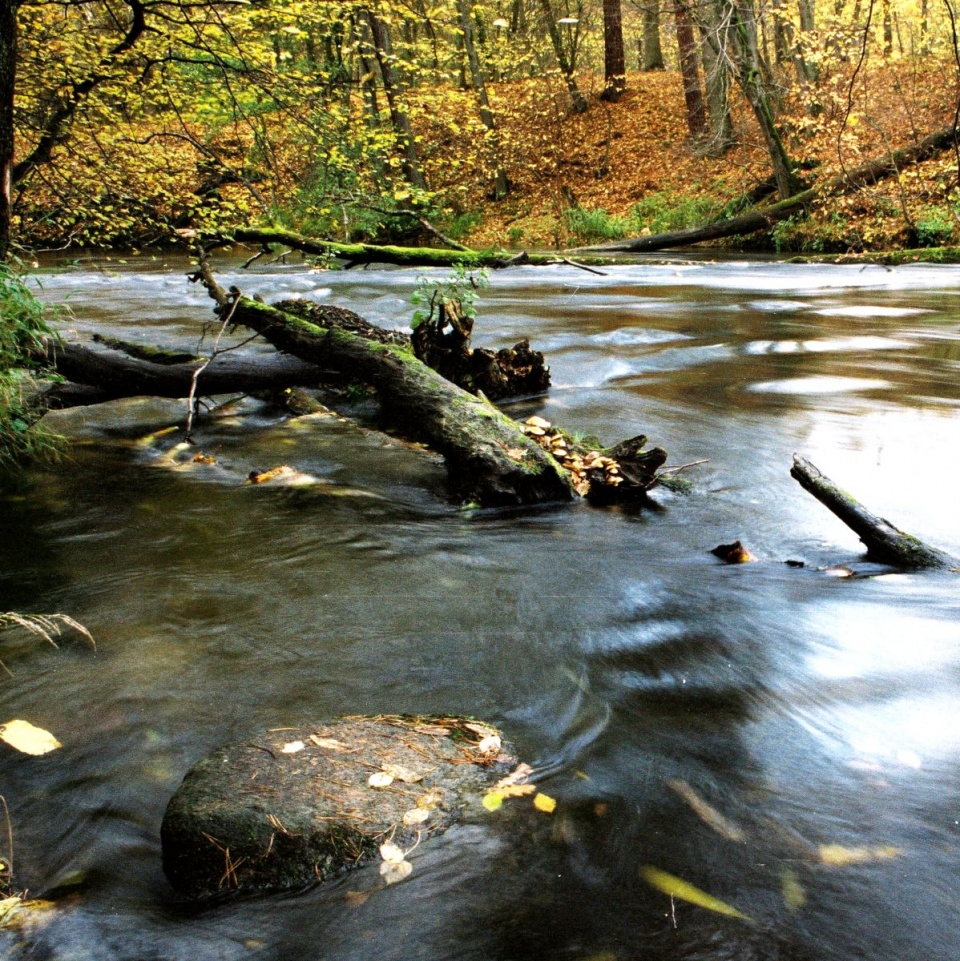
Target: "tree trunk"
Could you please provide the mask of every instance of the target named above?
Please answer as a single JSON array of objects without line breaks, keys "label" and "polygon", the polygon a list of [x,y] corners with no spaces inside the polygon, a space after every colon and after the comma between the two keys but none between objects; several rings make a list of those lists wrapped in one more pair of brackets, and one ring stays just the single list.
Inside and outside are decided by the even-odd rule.
[{"label": "tree trunk", "polygon": [[706,0],[699,8],[699,25],[704,39],[701,45],[707,94],[709,126],[708,137],[704,147],[705,153],[710,156],[720,156],[734,144],[733,126],[729,103],[729,74],[723,58],[717,52],[725,48],[720,33],[721,28],[717,0]]},{"label": "tree trunk", "polygon": [[679,57],[684,90],[688,128],[693,141],[697,143],[704,135],[707,128],[706,111],[699,73],[699,61],[692,19],[686,0],[674,0],[674,10]]},{"label": "tree trunk", "polygon": [[[56,372],[72,383],[65,385],[54,384],[44,395],[50,407],[73,406],[75,402],[64,399],[81,395],[83,404],[98,403],[130,396],[150,396],[170,398],[184,398],[190,395],[195,373],[206,361],[198,360],[176,364],[156,363],[117,351],[65,342],[50,348],[50,361]],[[329,379],[314,365],[295,358],[281,355],[252,358],[222,353],[199,374],[196,387],[200,396],[285,389],[296,386],[316,386]],[[90,390],[79,395],[72,389],[80,384]]]},{"label": "tree trunk", "polygon": [[816,28],[815,19],[815,0],[798,0],[800,31],[795,53],[798,76],[802,83],[815,83],[819,77],[819,68],[815,63],[807,59],[806,52],[810,45],[812,37]]},{"label": "tree trunk", "polygon": [[760,54],[757,39],[756,20],[751,0],[724,0],[732,27],[731,36],[735,77],[757,120],[765,142],[780,196],[784,200],[798,193],[802,188],[802,183],[794,171],[794,165],[787,153],[776,126],[774,100],[765,79],[768,69]]},{"label": "tree trunk", "polygon": [[956,127],[951,126],[934,133],[918,143],[848,171],[814,187],[772,205],[750,211],[740,216],[698,227],[582,248],[581,252],[649,252],[685,246],[735,236],[745,235],[769,228],[774,224],[795,214],[816,201],[821,201],[833,194],[855,189],[896,174],[905,167],[930,158],[942,150],[956,147],[958,132]]},{"label": "tree trunk", "polygon": [[906,568],[919,568],[956,569],[960,561],[937,549],[928,546],[913,536],[903,532],[886,520],[872,513],[821,473],[811,462],[795,454],[790,475],[858,535],[867,548],[868,557],[878,562]]},{"label": "tree trunk", "polygon": [[577,85],[573,65],[567,55],[550,0],[539,0],[547,28],[559,67],[571,98],[571,108],[574,113],[585,113],[588,109],[588,104]]},{"label": "tree trunk", "polygon": [[642,4],[643,39],[642,52],[641,70],[645,72],[664,69],[664,61],[660,36],[660,11],[659,0],[645,0]]},{"label": "tree trunk", "polygon": [[12,175],[14,159],[14,97],[17,55],[17,0],[0,0],[0,261],[5,260],[11,239],[12,201]]},{"label": "tree trunk", "polygon": [[410,185],[420,190],[426,190],[426,183],[422,172],[414,138],[408,115],[400,100],[397,76],[393,65],[390,39],[387,27],[372,11],[367,10],[366,14],[373,42],[374,54],[380,70],[381,79],[391,118],[391,122],[398,140],[403,159],[402,166],[405,178]]},{"label": "tree trunk", "polygon": [[472,87],[479,101],[480,106],[479,113],[481,121],[489,133],[492,146],[495,167],[494,182],[491,198],[497,201],[503,200],[508,194],[510,185],[502,161],[499,135],[475,45],[470,0],[458,0],[458,8],[465,53],[468,63]]},{"label": "tree trunk", "polygon": [[621,0],[603,0],[604,40],[604,89],[600,97],[609,102],[615,102],[619,100],[626,88],[624,44],[623,40]]}]

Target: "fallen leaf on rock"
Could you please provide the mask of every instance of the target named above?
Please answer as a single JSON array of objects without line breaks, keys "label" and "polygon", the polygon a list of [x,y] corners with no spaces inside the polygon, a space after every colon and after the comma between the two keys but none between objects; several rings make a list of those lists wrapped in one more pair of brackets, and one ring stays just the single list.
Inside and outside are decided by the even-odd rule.
[{"label": "fallen leaf on rock", "polygon": [[386,842],[379,846],[379,854],[384,862],[399,862],[405,860],[405,853],[401,847],[393,842]]},{"label": "fallen leaf on rock", "polygon": [[370,787],[377,788],[383,788],[388,786],[393,783],[394,778],[390,775],[383,771],[379,771],[370,775],[367,782]]},{"label": "fallen leaf on rock", "polygon": [[297,740],[285,743],[281,749],[281,753],[288,754],[296,753],[303,750],[305,747],[305,743],[301,740]]},{"label": "fallen leaf on rock", "polygon": [[494,728],[485,724],[477,722],[472,722],[462,725],[468,730],[479,735],[482,738],[493,736],[499,736],[499,732]]},{"label": "fallen leaf on rock", "polygon": [[534,784],[509,784],[496,788],[497,793],[501,794],[504,798],[531,795],[537,792]]},{"label": "fallen leaf on rock", "polygon": [[416,807],[405,812],[402,818],[402,822],[405,826],[409,827],[424,823],[430,818],[430,809],[423,807]]},{"label": "fallen leaf on rock", "polygon": [[401,765],[392,765],[388,764],[383,766],[383,772],[393,779],[409,783],[415,783],[423,779],[427,775],[424,773],[419,773]]},{"label": "fallen leaf on rock", "polygon": [[656,867],[645,865],[640,868],[640,876],[652,887],[668,895],[726,916],[734,917],[749,922],[753,920],[722,900],[716,898],[693,885]]},{"label": "fallen leaf on rock", "polygon": [[346,745],[336,739],[323,737],[313,734],[309,739],[315,746],[336,751],[343,751],[348,749]]},{"label": "fallen leaf on rock", "polygon": [[505,796],[501,791],[490,791],[482,798],[482,804],[485,809],[492,812],[498,809],[502,806]]},{"label": "fallen leaf on rock", "polygon": [[420,796],[416,802],[417,807],[428,809],[436,808],[442,801],[443,797],[442,791],[438,788],[434,788],[425,794]]},{"label": "fallen leaf on rock", "polygon": [[533,803],[535,808],[545,813],[553,813],[556,808],[557,804],[556,800],[552,797],[542,793],[538,793],[534,798]]},{"label": "fallen leaf on rock", "polygon": [[20,752],[36,756],[42,755],[61,747],[61,743],[50,733],[23,720],[16,719],[0,725],[0,739]]}]

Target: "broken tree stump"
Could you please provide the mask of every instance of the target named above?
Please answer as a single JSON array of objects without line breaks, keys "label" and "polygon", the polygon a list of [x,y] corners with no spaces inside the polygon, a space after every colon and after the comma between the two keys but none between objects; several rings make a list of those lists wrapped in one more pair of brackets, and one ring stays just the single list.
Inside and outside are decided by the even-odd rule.
[{"label": "broken tree stump", "polygon": [[902,531],[885,519],[872,513],[818,470],[809,460],[795,454],[791,474],[802,486],[857,534],[866,547],[869,558],[878,562],[906,568],[954,569],[960,567],[960,561],[946,553],[927,545],[915,537]]}]

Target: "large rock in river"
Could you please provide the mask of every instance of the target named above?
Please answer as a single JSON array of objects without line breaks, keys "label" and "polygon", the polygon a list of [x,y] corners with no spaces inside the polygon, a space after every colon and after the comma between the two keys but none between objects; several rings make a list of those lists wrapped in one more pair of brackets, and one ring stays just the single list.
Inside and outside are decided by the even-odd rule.
[{"label": "large rock in river", "polygon": [[218,750],[192,768],[167,807],[161,831],[164,870],[174,888],[194,899],[231,893],[298,888],[316,883],[380,854],[380,846],[390,841],[385,869],[392,872],[404,849],[454,824],[465,806],[476,801],[515,763],[496,728],[465,718],[425,716],[347,717],[305,728],[274,730]]}]

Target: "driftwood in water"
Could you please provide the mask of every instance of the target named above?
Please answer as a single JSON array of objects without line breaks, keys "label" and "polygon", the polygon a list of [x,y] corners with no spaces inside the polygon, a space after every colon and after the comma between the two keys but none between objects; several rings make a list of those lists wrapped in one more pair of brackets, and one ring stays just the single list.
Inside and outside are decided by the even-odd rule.
[{"label": "driftwood in water", "polygon": [[444,457],[454,498],[463,501],[475,501],[487,507],[571,500],[575,494],[569,477],[550,454],[523,434],[517,424],[484,398],[475,396],[454,385],[416,358],[407,348],[391,343],[382,343],[339,327],[321,328],[307,320],[244,296],[237,291],[226,292],[216,281],[206,262],[197,273],[217,303],[219,316],[260,333],[278,349],[329,370],[344,373],[376,389],[384,415],[395,429],[415,440],[426,443]]},{"label": "driftwood in water", "polygon": [[930,158],[940,152],[957,144],[958,128],[952,125],[934,133],[915,144],[871,161],[829,179],[822,184],[770,205],[748,211],[741,215],[701,226],[575,249],[574,253],[652,252],[673,248],[683,247],[714,240],[746,235],[767,229],[808,207],[833,195],[848,192],[896,174],[903,168]]},{"label": "driftwood in water", "polygon": [[[51,347],[49,359],[57,373],[68,380],[65,384],[53,384],[44,395],[46,406],[53,408],[99,403],[130,396],[149,396],[180,398],[189,396],[196,371],[207,361],[197,360],[186,363],[160,363],[131,356],[125,352],[97,348],[69,342],[64,342]],[[294,357],[276,354],[252,357],[221,352],[197,377],[197,394],[204,395],[274,391],[296,386],[316,386],[324,381],[323,373],[314,365]]]},{"label": "driftwood in water", "polygon": [[870,558],[879,562],[907,568],[957,568],[960,561],[941,551],[898,529],[888,521],[872,513],[820,472],[811,462],[795,454],[790,475],[857,534],[866,547]]}]

